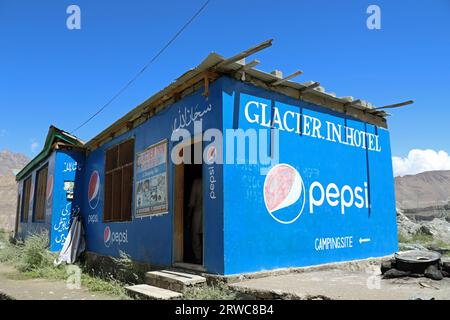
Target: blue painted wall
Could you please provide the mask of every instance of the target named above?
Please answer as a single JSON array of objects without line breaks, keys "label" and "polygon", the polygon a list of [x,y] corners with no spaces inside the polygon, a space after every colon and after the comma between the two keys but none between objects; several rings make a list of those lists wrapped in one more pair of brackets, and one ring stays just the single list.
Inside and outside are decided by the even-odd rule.
[{"label": "blue painted wall", "polygon": [[[266,119],[283,120],[286,113],[288,126],[279,131],[279,163],[292,167],[299,175],[304,184],[298,181],[296,185],[302,187],[299,197],[294,196],[294,202],[280,208],[267,206],[264,197],[264,188],[268,170],[276,165],[244,164],[240,165],[226,164],[223,169],[224,199],[224,274],[231,274],[285,267],[314,265],[324,263],[387,255],[397,251],[397,239],[394,191],[389,135],[388,131],[343,116],[321,107],[296,100],[229,79],[223,82],[223,128],[261,129],[262,105],[250,104],[246,118],[245,107],[249,101],[266,104]],[[379,140],[380,151],[366,149],[335,142],[328,134],[327,122],[376,134]],[[354,202],[342,213],[341,198],[332,198],[334,188],[330,188],[330,206],[325,195],[326,189],[330,183],[334,183],[342,195],[342,187],[347,186],[352,189]],[[296,113],[316,118],[323,126],[312,135],[312,118],[308,118],[309,131],[304,127],[299,131],[307,134],[286,131],[296,128]],[[311,207],[310,190],[313,185],[312,199],[320,200],[319,182],[324,188],[324,204]],[[370,206],[366,207],[355,195],[363,196],[366,182]],[[286,202],[290,193],[283,193],[279,187],[274,189]],[[332,240],[337,242],[339,248],[320,245]],[[351,199],[350,191],[345,190],[343,202],[348,203]],[[278,109],[280,118],[272,110],[272,105]],[[250,123],[259,115],[259,123]],[[303,126],[305,118],[299,118]]]},{"label": "blue painted wall", "polygon": [[[87,156],[81,198],[79,202],[86,227],[87,245],[89,251],[118,258],[120,251],[127,253],[134,260],[164,266],[172,266],[173,244],[173,190],[174,167],[170,159],[170,155],[176,142],[170,141],[173,129],[180,125],[180,116],[190,118],[189,114],[202,113],[202,115],[194,117],[202,120],[203,130],[210,128],[221,128],[222,121],[221,106],[221,92],[218,81],[210,86],[210,94],[208,98],[202,97],[203,89],[182,99],[148,120],[138,127],[121,136],[115,138]],[[107,223],[103,223],[104,197],[104,184],[105,174],[104,167],[106,150],[115,145],[132,137],[135,139],[135,154],[143,151],[149,147],[163,140],[168,140],[168,152],[169,156],[168,171],[169,213],[165,214],[153,215],[145,217],[136,217],[134,205],[135,201],[133,191],[133,216],[131,221]],[[203,167],[204,187],[204,266],[210,273],[223,273],[223,225],[222,202],[221,167],[213,165]],[[97,173],[99,178],[99,193],[89,201],[88,196],[88,187],[91,176]],[[111,232],[118,241],[106,241],[104,234],[107,227]],[[214,183],[216,198],[212,200],[209,196],[210,184]],[[193,133],[193,123],[188,123],[183,127]],[[214,176],[210,177],[213,168]],[[209,144],[205,143],[204,148]],[[210,110],[206,111],[209,106]]]},{"label": "blue painted wall", "polygon": [[[67,199],[67,194],[64,188],[64,181],[73,181],[75,185],[80,184],[82,177],[82,170],[84,159],[84,153],[80,152],[57,150],[50,155],[40,166],[31,173],[32,181],[29,216],[27,222],[22,222],[22,216],[19,225],[19,237],[24,239],[30,234],[35,234],[45,232],[49,233],[50,251],[56,252],[61,250],[68,232],[70,225],[70,217],[72,210],[77,208],[72,207],[73,201]],[[48,171],[46,197],[45,220],[41,222],[35,221],[34,214],[36,179],[37,172],[46,165],[48,165]],[[23,201],[23,184],[25,179],[19,182],[19,192]]]},{"label": "blue painted wall", "polygon": [[74,194],[77,194],[77,185],[81,184],[83,180],[84,153],[71,151],[57,151],[54,172],[54,186],[52,206],[51,210],[52,214],[51,219],[52,225],[50,241],[50,250],[55,252],[61,250],[64,244],[70,225],[71,219],[71,214],[79,211],[80,210],[79,206],[75,204],[75,199],[71,200],[67,198],[67,192],[64,188],[65,182],[73,182],[75,186]]}]

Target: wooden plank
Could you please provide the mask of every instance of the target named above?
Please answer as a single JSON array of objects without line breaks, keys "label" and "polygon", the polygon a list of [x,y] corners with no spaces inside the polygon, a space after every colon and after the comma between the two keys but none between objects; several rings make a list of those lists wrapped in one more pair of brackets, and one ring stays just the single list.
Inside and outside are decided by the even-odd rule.
[{"label": "wooden plank", "polygon": [[353,107],[357,105],[361,105],[361,102],[363,102],[359,99],[355,100],[354,100],[350,102],[345,103],[344,106],[345,107]]},{"label": "wooden plank", "polygon": [[34,216],[34,220],[37,221],[44,221],[45,219],[45,202],[46,194],[45,196],[46,190],[48,168],[46,165],[45,167],[39,170],[37,174],[37,182],[35,199]]},{"label": "wooden plank", "polygon": [[242,52],[223,61],[216,66],[216,68],[219,68],[227,65],[245,58],[268,47],[272,46],[273,39],[269,39],[261,43]]},{"label": "wooden plank", "polygon": [[184,258],[183,254],[184,242],[183,240],[184,236],[184,171],[184,164],[175,165],[174,176],[174,238],[173,257],[174,263],[178,262],[182,262]]},{"label": "wooden plank", "polygon": [[202,94],[204,97],[208,97],[209,95],[209,79],[207,75],[205,75],[204,80],[204,93]]},{"label": "wooden plank", "polygon": [[23,221],[21,222],[28,222],[28,218],[30,206],[31,194],[31,177],[30,177],[24,182],[24,186],[23,208],[23,213],[22,211]]},{"label": "wooden plank", "polygon": [[395,108],[404,106],[409,105],[414,103],[414,101],[413,100],[409,100],[407,101],[395,104],[385,106],[372,109],[374,110],[387,109],[391,108]]},{"label": "wooden plank", "polygon": [[22,204],[21,199],[21,195],[19,192],[17,200],[16,217],[15,223],[14,236],[15,237],[17,236],[19,228],[19,224],[21,213],[21,206]]},{"label": "wooden plank", "polygon": [[285,82],[290,80],[291,79],[300,75],[304,72],[301,71],[299,70],[290,75],[274,82],[269,85],[274,86],[276,86],[281,84]]},{"label": "wooden plank", "polygon": [[320,86],[320,83],[319,82],[315,82],[310,85],[300,89],[300,97],[303,93],[311,91]]},{"label": "wooden plank", "polygon": [[252,61],[248,63],[243,66],[238,70],[236,71],[245,71],[250,69],[254,67],[259,64],[260,64],[260,61],[256,59],[252,60]]}]

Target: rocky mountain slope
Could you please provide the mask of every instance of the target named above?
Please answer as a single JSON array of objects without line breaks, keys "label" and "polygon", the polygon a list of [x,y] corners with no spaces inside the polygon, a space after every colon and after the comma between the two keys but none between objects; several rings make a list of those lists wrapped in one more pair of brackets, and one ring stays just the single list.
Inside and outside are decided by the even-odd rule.
[{"label": "rocky mountain slope", "polygon": [[400,246],[400,250],[430,250],[437,251],[442,254],[450,255],[450,171],[431,171],[418,174],[395,178],[395,185],[397,205],[397,221]]},{"label": "rocky mountain slope", "polygon": [[14,228],[17,200],[17,187],[14,175],[28,163],[30,159],[24,155],[19,153],[14,153],[4,150],[6,151],[0,151],[0,229],[9,230],[13,230]]},{"label": "rocky mountain slope", "polygon": [[435,208],[444,207],[450,203],[450,171],[430,171],[415,175],[411,175],[395,178],[395,186],[397,206],[403,209],[421,211],[425,211],[430,208]]}]

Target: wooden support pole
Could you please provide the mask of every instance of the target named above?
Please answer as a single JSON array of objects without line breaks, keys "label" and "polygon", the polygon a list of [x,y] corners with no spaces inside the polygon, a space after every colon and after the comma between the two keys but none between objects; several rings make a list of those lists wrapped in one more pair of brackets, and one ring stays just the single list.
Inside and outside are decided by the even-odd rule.
[{"label": "wooden support pole", "polygon": [[283,78],[284,79],[277,80],[269,85],[273,86],[276,86],[281,84],[285,82],[290,80],[291,79],[300,75],[304,72],[301,71],[299,70],[288,76]]},{"label": "wooden support pole", "polygon": [[250,62],[246,64],[237,71],[246,71],[254,67],[259,64],[260,64],[260,61],[256,59],[255,59]]},{"label": "wooden support pole", "polygon": [[320,86],[320,84],[319,82],[315,82],[308,86],[304,86],[306,87],[299,89],[299,97],[300,99],[302,95],[306,92],[307,92],[311,91]]},{"label": "wooden support pole", "polygon": [[354,100],[350,102],[345,103],[344,106],[345,107],[349,107],[354,106],[358,104],[361,104],[361,100],[359,99],[355,100]]},{"label": "wooden support pole", "polygon": [[204,77],[204,93],[202,94],[204,97],[208,97],[209,95],[209,80],[207,72]]},{"label": "wooden support pole", "polygon": [[217,68],[227,65],[240,60],[249,56],[266,48],[271,46],[272,44],[273,39],[269,39],[257,45],[242,52],[223,61],[219,63],[216,67]]},{"label": "wooden support pole", "polygon": [[395,108],[404,106],[409,105],[414,103],[414,101],[413,100],[409,100],[407,101],[395,104],[385,106],[372,109],[374,110],[387,109],[391,108]]},{"label": "wooden support pole", "polygon": [[255,59],[247,64],[246,64],[239,68],[236,72],[240,72],[242,73],[241,78],[242,81],[245,81],[246,79],[246,71],[249,70],[254,67],[260,63],[260,61]]}]

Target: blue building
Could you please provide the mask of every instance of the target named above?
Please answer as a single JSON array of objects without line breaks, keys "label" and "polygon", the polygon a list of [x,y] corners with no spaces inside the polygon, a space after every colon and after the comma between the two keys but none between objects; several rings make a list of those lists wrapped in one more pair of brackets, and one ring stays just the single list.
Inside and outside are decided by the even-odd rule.
[{"label": "blue building", "polygon": [[[388,255],[397,251],[397,234],[394,189],[389,136],[385,112],[371,106],[363,101],[337,97],[327,93],[316,83],[297,83],[277,72],[267,73],[254,68],[258,61],[246,63],[245,58],[261,48],[253,48],[228,59],[212,53],[197,67],[188,71],[167,87],[147,100],[85,144],[62,130],[51,127],[43,152],[18,174],[19,187],[18,234],[23,237],[30,233],[45,229],[50,232],[52,251],[60,250],[68,229],[71,214],[81,213],[86,234],[87,251],[98,255],[118,257],[122,250],[137,261],[163,267],[174,266],[225,275],[288,267],[306,266]],[[195,181],[201,181],[200,197],[193,197]],[[201,221],[194,220],[196,210],[201,212]],[[176,157],[191,161],[177,162]],[[194,233],[195,225],[201,230]]]},{"label": "blue building", "polygon": [[21,171],[16,176],[18,183],[18,211],[16,219],[16,233],[21,239],[32,233],[39,233],[43,231],[49,231],[50,241],[50,251],[60,251],[65,241],[70,224],[70,216],[74,209],[73,204],[74,188],[75,184],[81,184],[81,167],[77,165],[84,160],[84,143],[75,137],[63,131],[51,126],[48,133],[43,150]]}]

